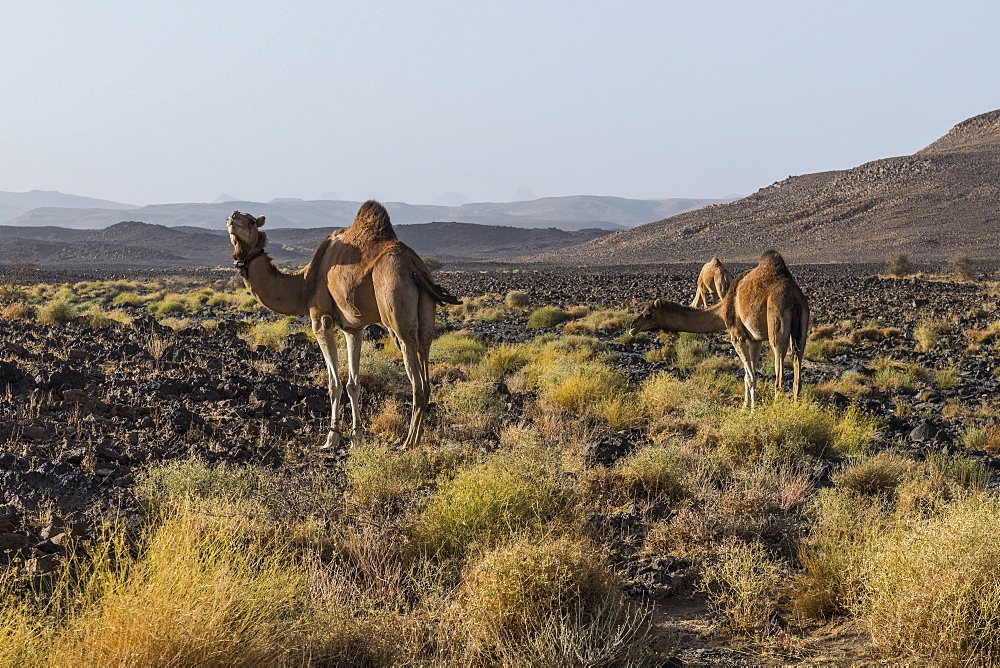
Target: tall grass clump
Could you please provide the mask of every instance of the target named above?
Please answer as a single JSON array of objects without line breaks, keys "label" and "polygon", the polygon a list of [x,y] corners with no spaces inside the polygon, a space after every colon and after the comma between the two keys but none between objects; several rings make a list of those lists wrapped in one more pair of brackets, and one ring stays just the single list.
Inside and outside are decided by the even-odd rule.
[{"label": "tall grass clump", "polygon": [[563,495],[558,486],[540,466],[508,454],[493,457],[484,462],[462,469],[452,478],[442,483],[418,520],[417,533],[419,544],[430,554],[445,558],[463,558],[477,547],[489,547],[512,535],[536,533],[544,523],[550,521],[564,506]]},{"label": "tall grass clump", "polygon": [[445,363],[453,365],[474,364],[482,358],[486,351],[484,345],[469,332],[449,332],[441,335],[432,342],[430,350],[430,361],[437,363]]},{"label": "tall grass clump", "polygon": [[1000,661],[1000,534],[996,530],[996,519],[1000,511],[1000,501],[993,495],[978,494],[950,505],[940,515],[911,526],[905,526],[873,541],[865,558],[864,587],[851,607],[855,615],[867,624],[877,650],[888,657],[919,657],[937,665],[990,665]]},{"label": "tall grass clump", "polygon": [[347,488],[349,492],[348,502],[357,507],[373,507],[391,509],[402,504],[412,497],[420,487],[427,484],[433,477],[431,463],[424,450],[413,450],[399,451],[384,443],[366,443],[359,447],[353,448],[346,468]]},{"label": "tall grass clump", "polygon": [[758,543],[731,538],[723,542],[714,561],[705,567],[701,587],[717,610],[723,615],[735,631],[747,634],[765,634],[777,628],[778,609],[776,593],[783,574],[780,562]]},{"label": "tall grass clump", "polygon": [[78,315],[78,311],[73,305],[66,301],[61,299],[48,300],[36,310],[36,317],[39,322],[48,325],[60,325],[65,324]]},{"label": "tall grass clump", "polygon": [[509,665],[638,665],[643,662],[643,642],[648,626],[645,616],[628,612],[620,594],[620,585],[608,566],[592,545],[578,539],[562,537],[548,540],[520,540],[491,550],[467,568],[463,584],[450,622],[454,635],[462,646],[462,663]]},{"label": "tall grass clump", "polygon": [[155,466],[139,482],[138,491],[148,518],[139,529],[114,522],[103,525],[84,550],[71,547],[61,566],[38,596],[15,598],[5,570],[0,579],[0,661],[5,665],[254,665],[324,664],[365,662],[377,648],[378,636],[340,602],[319,599],[319,583],[325,576],[302,543],[291,540],[296,528],[275,519],[276,508],[261,503],[262,491],[272,481],[257,468],[210,468],[200,461]]}]

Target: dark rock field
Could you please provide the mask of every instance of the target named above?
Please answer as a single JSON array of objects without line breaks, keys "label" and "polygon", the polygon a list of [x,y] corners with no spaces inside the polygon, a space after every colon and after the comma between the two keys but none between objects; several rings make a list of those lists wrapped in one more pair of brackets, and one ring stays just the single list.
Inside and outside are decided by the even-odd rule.
[{"label": "dark rock field", "polygon": [[[103,512],[135,509],[132,489],[137,472],[150,462],[197,456],[209,462],[254,462],[279,468],[319,461],[336,470],[337,455],[318,449],[329,419],[326,391],[317,378],[323,366],[319,348],[304,335],[295,335],[282,351],[249,344],[237,336],[239,322],[223,319],[213,332],[194,326],[177,332],[138,312],[129,326],[92,328],[80,320],[51,327],[32,320],[0,320],[0,561],[21,553],[40,572],[51,568],[67,526],[85,536]],[[813,327],[850,321],[855,329],[872,322],[900,330],[897,336],[856,342],[845,354],[804,364],[804,382],[819,383],[851,371],[870,379],[873,359],[888,356],[932,370],[948,367],[957,372],[950,388],[872,394],[859,400],[860,407],[885,421],[884,444],[921,451],[954,449],[968,419],[956,419],[944,407],[959,404],[966,416],[996,406],[998,365],[992,344],[970,352],[967,331],[984,329],[1000,318],[997,299],[984,284],[913,278],[878,278],[879,266],[815,265],[792,268],[811,305]],[[503,295],[512,290],[526,292],[533,306],[599,306],[623,310],[655,297],[690,302],[697,266],[673,266],[639,270],[539,269],[515,270],[473,266],[438,273],[438,280],[457,296]],[[646,352],[660,344],[652,337],[633,343],[618,343],[616,334],[599,334],[615,353],[618,366],[635,382],[670,365],[645,361]],[[525,319],[465,323],[445,318],[446,329],[469,329],[488,342],[529,340],[541,331],[526,328]],[[635,563],[627,565],[629,586],[638,593],[664,587],[684,563]],[[945,320],[951,325],[930,352],[916,352],[914,325],[926,319]],[[593,446],[595,465],[612,461],[630,449],[629,434],[616,434]],[[644,515],[638,512],[609,519],[641,532]],[[734,354],[723,334],[715,334],[711,345],[722,354]],[[998,462],[985,453],[971,453],[995,468]],[[408,402],[409,387],[398,387],[396,393]],[[846,403],[846,397],[834,395],[829,401]],[[196,317],[221,317],[207,310]],[[42,529],[33,518],[46,517]]]}]

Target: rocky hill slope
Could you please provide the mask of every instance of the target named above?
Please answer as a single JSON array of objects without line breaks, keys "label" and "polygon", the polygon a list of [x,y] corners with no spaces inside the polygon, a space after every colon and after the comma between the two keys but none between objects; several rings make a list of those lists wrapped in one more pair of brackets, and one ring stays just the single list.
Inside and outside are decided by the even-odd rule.
[{"label": "rocky hill slope", "polygon": [[907,253],[914,259],[947,260],[962,254],[974,259],[992,258],[1000,242],[1000,109],[971,118],[954,127],[947,135],[912,155],[875,160],[852,169],[789,177],[736,202],[707,207],[620,232],[571,248],[527,258],[532,261],[571,264],[611,265],[706,260],[714,254],[724,259],[752,261],[768,248],[779,249],[790,262],[882,261],[891,253]]}]

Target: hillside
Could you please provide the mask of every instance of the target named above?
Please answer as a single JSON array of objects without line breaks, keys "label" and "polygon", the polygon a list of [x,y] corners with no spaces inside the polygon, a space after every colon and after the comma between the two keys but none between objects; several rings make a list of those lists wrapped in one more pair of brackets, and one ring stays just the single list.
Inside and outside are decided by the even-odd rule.
[{"label": "hillside", "polygon": [[791,262],[882,261],[891,253],[908,253],[915,259],[946,260],[962,254],[974,259],[992,257],[1000,241],[1000,110],[976,116],[954,127],[948,134],[912,155],[875,160],[852,169],[795,176],[769,186],[744,199],[673,216],[554,253],[543,253],[523,260],[572,264],[624,264],[706,260],[714,254],[724,259],[754,261],[767,248],[778,248]]},{"label": "hillside", "polygon": [[[541,229],[553,227],[568,231],[596,228],[608,230],[620,230],[725,200],[673,198],[669,199],[641,200],[599,196],[546,197],[532,201],[502,203],[472,203],[455,206],[414,205],[398,202],[384,202],[395,224],[400,225],[448,221],[486,225]],[[132,208],[71,205],[43,204],[7,219],[0,213],[0,222],[15,226],[52,226],[77,229],[101,229],[126,219],[171,227],[186,226],[223,230],[228,215],[235,209],[267,217],[270,228],[329,228],[350,225],[361,202],[324,200],[309,201],[285,198],[264,202],[233,201],[206,203],[161,204]]]}]

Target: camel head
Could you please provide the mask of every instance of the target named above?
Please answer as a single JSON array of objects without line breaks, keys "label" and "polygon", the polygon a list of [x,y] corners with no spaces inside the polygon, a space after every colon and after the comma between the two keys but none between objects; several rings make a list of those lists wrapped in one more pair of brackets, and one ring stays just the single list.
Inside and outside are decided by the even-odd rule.
[{"label": "camel head", "polygon": [[641,312],[634,320],[630,329],[630,333],[634,335],[640,332],[653,331],[659,328],[658,325],[657,311],[661,308],[663,304],[662,300],[657,299],[646,304]]},{"label": "camel head", "polygon": [[258,229],[265,223],[265,216],[255,217],[249,214],[234,211],[227,220],[227,227],[236,255],[244,255],[264,246],[265,234]]},{"label": "camel head", "polygon": [[675,302],[657,299],[646,304],[641,313],[635,318],[629,332],[633,335],[642,332],[659,330],[666,332],[689,331],[681,328],[683,324],[677,321],[679,316],[698,311]]}]

